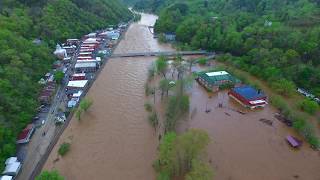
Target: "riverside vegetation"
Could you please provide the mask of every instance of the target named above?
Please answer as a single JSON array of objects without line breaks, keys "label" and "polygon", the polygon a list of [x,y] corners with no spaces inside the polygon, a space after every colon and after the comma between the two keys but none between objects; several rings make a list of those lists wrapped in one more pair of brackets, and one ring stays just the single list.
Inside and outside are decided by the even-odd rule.
[{"label": "riverside vegetation", "polygon": [[81,119],[82,114],[85,112],[87,112],[87,111],[91,106],[93,103],[93,101],[89,99],[83,99],[79,104],[79,105],[76,111],[76,114],[75,114],[78,120],[80,121]]},{"label": "riverside vegetation", "polygon": [[41,174],[34,179],[36,180],[64,180],[66,179],[57,172],[59,171],[55,171],[55,170],[53,171],[45,171],[41,172]]},{"label": "riverside vegetation", "polygon": [[[149,100],[145,105],[146,112],[149,112],[148,120],[158,134],[160,142],[158,159],[154,162],[153,166],[157,173],[157,179],[162,180],[167,180],[175,178],[183,177],[188,180],[196,179],[211,180],[213,177],[213,172],[209,165],[203,161],[206,147],[210,141],[208,134],[205,131],[193,129],[178,135],[176,133],[176,127],[179,121],[183,120],[189,112],[189,105],[190,107],[189,97],[186,93],[186,90],[192,82],[193,78],[189,78],[189,73],[187,73],[187,67],[183,61],[182,57],[177,56],[169,66],[168,60],[164,57],[159,57],[151,67],[148,73],[148,79],[145,85],[146,96],[150,96]],[[158,116],[156,107],[157,103],[156,98],[160,98],[160,103],[166,106],[164,117],[163,121]],[[188,65],[192,66],[195,62],[194,60],[190,60]],[[153,103],[148,102],[153,99]],[[160,93],[160,97],[156,96]]]},{"label": "riverside vegetation", "polygon": [[[15,154],[15,141],[18,133],[31,121],[36,109],[39,105],[37,101],[37,95],[41,87],[37,82],[50,68],[54,60],[52,53],[54,46],[68,38],[79,38],[84,34],[88,33],[94,30],[103,28],[116,23],[129,20],[132,16],[130,11],[116,0],[57,0],[53,1],[49,0],[29,0],[25,1],[19,0],[0,0],[0,46],[1,50],[0,55],[0,152],[0,171],[2,172],[5,159]],[[34,39],[40,39],[41,44],[32,43]]]}]

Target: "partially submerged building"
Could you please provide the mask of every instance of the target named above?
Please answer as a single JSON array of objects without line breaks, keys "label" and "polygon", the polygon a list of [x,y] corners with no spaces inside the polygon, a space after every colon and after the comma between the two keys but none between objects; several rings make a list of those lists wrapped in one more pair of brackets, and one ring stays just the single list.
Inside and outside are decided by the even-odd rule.
[{"label": "partially submerged building", "polygon": [[266,100],[267,98],[267,97],[261,90],[257,90],[254,88],[250,86],[243,86],[239,87],[236,87],[230,90],[228,93],[229,96],[245,107],[252,109],[254,109],[260,107],[264,107],[268,104]]},{"label": "partially submerged building", "polygon": [[223,86],[228,85],[233,86],[237,86],[241,83],[240,80],[237,79],[225,71],[216,71],[214,72],[210,72],[200,73],[197,78],[196,80],[203,86],[207,89],[213,91],[211,92],[215,92],[217,91]]}]

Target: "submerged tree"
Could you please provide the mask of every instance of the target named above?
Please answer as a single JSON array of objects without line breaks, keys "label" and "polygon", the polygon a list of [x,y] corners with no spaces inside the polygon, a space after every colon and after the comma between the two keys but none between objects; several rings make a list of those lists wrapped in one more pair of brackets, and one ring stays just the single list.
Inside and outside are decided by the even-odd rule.
[{"label": "submerged tree", "polygon": [[81,120],[82,113],[87,111],[91,106],[93,103],[93,101],[89,99],[84,99],[80,102],[79,106],[76,111],[76,116],[78,120]]},{"label": "submerged tree", "polygon": [[162,79],[159,83],[159,88],[161,91],[161,100],[163,97],[164,93],[166,93],[167,97],[169,92],[170,86],[170,81],[166,79]]},{"label": "submerged tree", "polygon": [[212,170],[208,164],[200,161],[198,160],[193,160],[192,162],[192,166],[191,170],[186,176],[186,180],[212,180],[214,174]]},{"label": "submerged tree", "polygon": [[36,180],[64,180],[65,178],[59,174],[59,172],[55,170],[51,171],[45,171],[41,172],[41,174],[34,179]]},{"label": "submerged tree", "polygon": [[[192,129],[178,136],[172,132],[166,133],[159,147],[159,156],[154,165],[155,170],[158,172],[158,177],[168,177],[179,176],[186,174],[188,178],[205,177],[212,177],[212,170],[205,164],[201,162],[200,157],[204,154],[206,146],[209,144],[210,140],[209,136],[205,131],[201,130]],[[202,176],[198,175],[203,172]]]},{"label": "submerged tree", "polygon": [[164,56],[160,56],[156,61],[155,66],[156,66],[156,70],[157,72],[162,74],[165,79],[166,79],[166,74],[168,66],[167,62]]},{"label": "submerged tree", "polygon": [[93,103],[93,101],[89,99],[83,99],[80,103],[79,107],[85,111],[86,111],[90,108]]}]

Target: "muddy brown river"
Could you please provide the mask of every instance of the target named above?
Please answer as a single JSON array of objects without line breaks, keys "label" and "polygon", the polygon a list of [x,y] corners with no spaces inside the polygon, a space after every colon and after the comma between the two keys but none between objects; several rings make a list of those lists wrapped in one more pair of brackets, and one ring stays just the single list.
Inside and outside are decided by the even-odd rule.
[{"label": "muddy brown river", "polygon": [[[44,169],[56,169],[69,180],[156,180],[152,164],[157,155],[158,138],[153,129],[147,121],[147,114],[144,109],[144,103],[146,99],[144,95],[144,86],[147,76],[147,69],[155,58],[116,58],[110,59],[91,88],[87,95],[94,103],[88,112],[84,114],[81,121],[73,118],[46,162]],[[275,110],[269,106],[259,111],[246,111],[228,98],[225,92],[216,93],[210,99],[207,94],[198,84],[194,83],[193,88],[188,91],[191,96],[190,117],[179,124],[179,132],[184,131],[189,128],[201,128],[208,132],[212,140],[207,149],[208,159],[215,171],[215,179],[220,180],[288,180],[292,179],[313,180],[320,180],[320,157],[318,152],[312,151],[305,143],[301,150],[292,150],[283,139],[288,134],[294,133],[273,118]],[[174,50],[168,45],[159,44],[150,32],[148,27],[153,25],[157,17],[149,14],[143,14],[140,22],[132,24],[115,51],[115,53],[162,51]],[[57,152],[59,145],[64,142],[71,142],[71,151],[64,157],[58,157]],[[262,118],[273,121],[273,126],[267,125],[258,120]],[[236,111],[241,110],[247,112],[244,116]],[[217,108],[219,102],[223,102],[223,108]],[[205,109],[211,109],[210,113],[206,113]]]}]

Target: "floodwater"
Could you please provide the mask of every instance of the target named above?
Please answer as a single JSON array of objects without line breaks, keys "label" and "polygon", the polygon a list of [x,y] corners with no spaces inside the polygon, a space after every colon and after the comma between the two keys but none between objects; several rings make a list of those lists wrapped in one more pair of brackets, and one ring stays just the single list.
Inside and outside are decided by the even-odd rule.
[{"label": "floodwater", "polygon": [[[147,70],[154,58],[141,57],[139,58],[118,58],[110,59],[89,91],[87,97],[93,100],[93,104],[88,113],[85,113],[80,122],[77,119],[73,118],[46,162],[45,169],[56,169],[69,180],[105,179],[116,180],[148,180],[155,179],[155,175],[152,164],[155,159],[157,154],[158,138],[154,130],[149,124],[147,120],[147,114],[144,109],[145,98],[144,91],[144,84],[147,78]],[[132,24],[129,28],[124,38],[120,43],[114,53],[162,51],[174,50],[168,45],[159,45],[150,32],[148,26],[153,25],[157,17],[152,15],[143,14],[140,22]],[[71,142],[71,151],[62,158],[58,158],[57,151],[59,145],[64,142]]]},{"label": "floodwater", "polygon": [[[267,106],[262,110],[256,110],[252,111],[243,108],[232,99],[229,99],[227,92],[221,92],[210,95],[197,83],[194,83],[192,90],[190,90],[191,100],[190,115],[188,120],[180,123],[179,131],[184,131],[189,128],[197,128],[207,130],[212,141],[207,148],[208,161],[214,169],[215,173],[215,179],[222,180],[288,180],[292,179],[313,180],[320,180],[320,153],[313,151],[306,142],[300,150],[295,150],[289,147],[284,138],[290,134],[295,134],[292,130],[288,129],[285,125],[273,117],[276,112],[271,106]],[[264,119],[272,121],[272,125],[269,125],[259,120]],[[223,104],[222,108],[218,107],[219,103]],[[206,110],[211,111],[206,114]],[[246,113],[242,114],[238,111]]]},{"label": "floodwater", "polygon": [[[158,137],[147,121],[147,115],[143,106],[146,99],[144,95],[144,84],[147,78],[147,69],[155,58],[149,57],[139,57],[137,58],[115,58],[109,60],[87,95],[94,102],[89,112],[85,113],[80,122],[74,118],[60,139],[57,145],[53,150],[46,164],[44,169],[56,169],[69,180],[105,179],[109,180],[155,180],[155,173],[152,164],[157,155]],[[193,88],[189,90],[191,101],[190,116],[179,124],[179,133],[193,127],[207,130],[212,140],[207,149],[208,159],[215,172],[215,179],[220,180],[289,180],[293,179],[310,180],[320,180],[320,158],[319,153],[311,150],[306,143],[300,150],[294,150],[289,147],[284,139],[286,135],[295,133],[273,117],[276,111],[269,106],[262,110],[249,111],[241,108],[238,104],[228,98],[226,92],[215,93],[209,99],[207,92],[195,82]],[[157,17],[152,15],[143,14],[140,22],[132,24],[114,53],[146,52],[155,51],[173,51],[170,46],[157,43],[148,27],[153,25]],[[57,149],[62,142],[71,142],[71,150],[64,158],[58,158]],[[273,122],[271,126],[259,121],[263,118]],[[218,108],[219,103],[223,103],[223,108]],[[237,110],[247,113],[241,115]],[[211,111],[206,113],[206,109]]]}]

